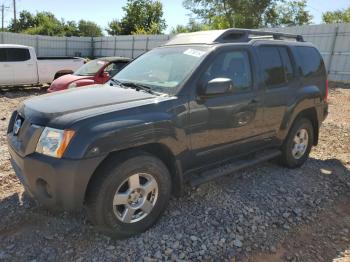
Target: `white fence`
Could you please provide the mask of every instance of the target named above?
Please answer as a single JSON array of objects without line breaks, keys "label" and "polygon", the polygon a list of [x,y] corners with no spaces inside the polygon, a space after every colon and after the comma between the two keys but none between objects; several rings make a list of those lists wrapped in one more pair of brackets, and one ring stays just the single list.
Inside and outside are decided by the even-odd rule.
[{"label": "white fence", "polygon": [[[85,57],[118,56],[124,56],[134,58],[143,53],[166,42],[172,36],[166,35],[132,36],[122,36],[96,37],[92,38],[88,37],[63,37],[33,36],[20,34],[6,33],[0,33],[0,43],[21,44],[35,47],[39,56],[81,56]],[[329,79],[335,81],[350,81],[350,24],[324,24],[322,25],[314,25],[267,29],[271,30],[299,34],[303,35],[304,39],[311,42],[317,46],[324,58],[329,75]]]},{"label": "white fence", "polygon": [[35,48],[38,56],[83,56],[81,57],[93,56],[92,41],[92,37],[60,37],[42,36],[34,35],[36,36],[28,35],[3,32],[0,35],[0,44],[18,44],[30,46],[36,47]]},{"label": "white fence", "polygon": [[146,36],[140,35],[132,36],[124,35],[126,36],[104,37],[96,37],[93,39],[94,57],[111,56],[123,56],[127,57],[134,58],[145,52],[154,48],[161,45],[166,42],[170,39],[170,35],[152,35]]}]

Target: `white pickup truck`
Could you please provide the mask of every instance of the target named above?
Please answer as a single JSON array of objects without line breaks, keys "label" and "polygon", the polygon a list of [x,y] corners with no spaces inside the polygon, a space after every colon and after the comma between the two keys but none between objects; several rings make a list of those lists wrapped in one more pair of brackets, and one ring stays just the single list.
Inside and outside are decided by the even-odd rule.
[{"label": "white pickup truck", "polygon": [[51,83],[53,80],[62,75],[72,73],[85,63],[85,59],[72,57],[37,57],[34,48],[26,46],[9,44],[0,44],[0,86],[10,86],[33,85],[37,85]]}]

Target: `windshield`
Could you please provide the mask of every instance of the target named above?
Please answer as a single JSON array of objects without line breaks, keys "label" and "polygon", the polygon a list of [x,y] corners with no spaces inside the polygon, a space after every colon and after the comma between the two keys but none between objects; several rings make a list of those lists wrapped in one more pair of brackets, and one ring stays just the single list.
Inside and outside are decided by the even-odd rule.
[{"label": "windshield", "polygon": [[135,83],[150,87],[154,91],[171,94],[175,93],[177,89],[198,65],[208,51],[209,47],[200,47],[178,46],[176,47],[170,47],[153,49],[153,50],[143,55],[128,65],[115,76],[114,79],[122,83]]},{"label": "windshield", "polygon": [[93,60],[80,67],[74,74],[74,75],[81,76],[92,76],[96,74],[107,62],[99,60]]}]

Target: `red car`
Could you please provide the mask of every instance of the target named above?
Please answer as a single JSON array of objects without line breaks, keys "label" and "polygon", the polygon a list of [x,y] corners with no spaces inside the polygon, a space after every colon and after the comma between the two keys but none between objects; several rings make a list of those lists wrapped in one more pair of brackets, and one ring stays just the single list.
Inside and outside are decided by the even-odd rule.
[{"label": "red car", "polygon": [[65,75],[60,77],[53,81],[51,85],[48,90],[48,92],[53,92],[73,88],[95,84],[103,84],[110,80],[110,78],[119,72],[125,65],[131,61],[131,58],[119,57],[105,57],[93,60],[80,67],[77,71],[72,74]]}]

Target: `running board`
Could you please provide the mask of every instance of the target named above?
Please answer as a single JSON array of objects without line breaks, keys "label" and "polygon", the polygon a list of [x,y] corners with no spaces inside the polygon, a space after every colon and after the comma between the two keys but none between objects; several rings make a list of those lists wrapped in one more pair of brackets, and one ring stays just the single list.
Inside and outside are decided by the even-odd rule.
[{"label": "running board", "polygon": [[190,180],[190,184],[192,187],[196,187],[213,179],[230,174],[241,169],[249,167],[257,164],[274,158],[280,155],[282,151],[275,149],[277,150],[267,150],[257,153],[250,159],[241,159],[232,161],[225,164],[219,167],[209,170],[203,172],[197,175]]}]

